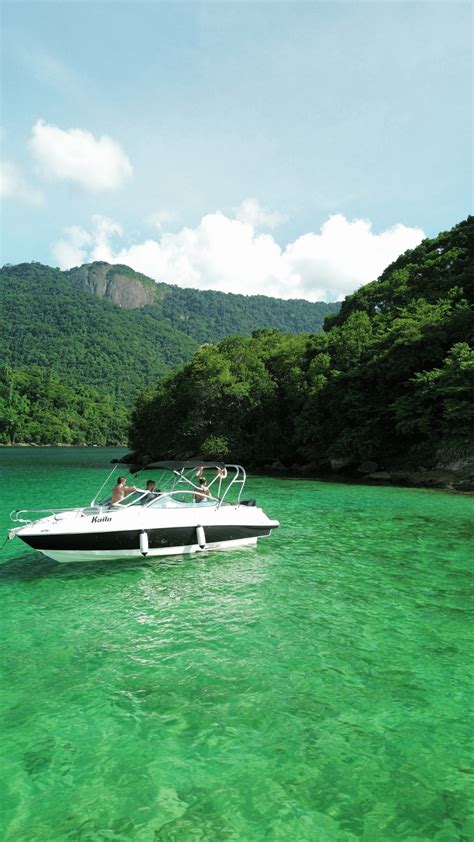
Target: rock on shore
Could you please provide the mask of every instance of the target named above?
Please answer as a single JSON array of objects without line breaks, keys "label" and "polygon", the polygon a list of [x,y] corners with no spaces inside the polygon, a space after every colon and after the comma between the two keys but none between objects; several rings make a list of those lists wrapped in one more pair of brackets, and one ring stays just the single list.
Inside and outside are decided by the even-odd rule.
[{"label": "rock on shore", "polygon": [[290,474],[304,477],[337,478],[341,480],[356,481],[385,485],[389,484],[442,489],[466,492],[474,492],[474,456],[468,456],[449,461],[440,458],[436,466],[431,468],[419,467],[382,465],[370,459],[358,463],[349,457],[328,459],[301,465],[295,464],[288,468],[278,461],[259,467],[265,472],[279,474]]}]

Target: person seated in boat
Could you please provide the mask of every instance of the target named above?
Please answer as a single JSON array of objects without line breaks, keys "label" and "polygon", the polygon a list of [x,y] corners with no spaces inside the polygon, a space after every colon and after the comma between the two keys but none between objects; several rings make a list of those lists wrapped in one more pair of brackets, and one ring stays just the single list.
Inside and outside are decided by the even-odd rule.
[{"label": "person seated in boat", "polygon": [[194,499],[196,502],[200,502],[210,497],[210,491],[207,485],[206,477],[201,476],[199,480],[199,488],[194,495]]},{"label": "person seated in boat", "polygon": [[132,492],[136,492],[137,488],[134,486],[126,486],[126,478],[123,476],[118,476],[117,482],[112,491],[111,504],[112,505],[119,503],[124,499],[126,495]]},{"label": "person seated in boat", "polygon": [[155,481],[150,479],[146,484],[146,489],[147,495],[142,498],[141,503],[143,504],[147,504],[161,495],[160,489],[157,489]]}]

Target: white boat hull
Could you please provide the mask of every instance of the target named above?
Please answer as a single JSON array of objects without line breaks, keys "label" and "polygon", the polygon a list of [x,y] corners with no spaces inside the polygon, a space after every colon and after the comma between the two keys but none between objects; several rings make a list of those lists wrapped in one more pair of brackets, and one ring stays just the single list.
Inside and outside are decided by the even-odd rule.
[{"label": "white boat hull", "polygon": [[241,505],[218,506],[205,503],[201,505],[174,507],[152,510],[136,506],[121,511],[113,508],[100,510],[94,509],[80,509],[50,516],[16,530],[16,535],[34,549],[59,562],[76,562],[128,560],[195,553],[205,550],[221,550],[255,545],[260,537],[268,536],[279,524],[269,519],[260,508]]},{"label": "white boat hull", "polygon": [[207,551],[216,551],[253,546],[257,544],[258,538],[245,539],[219,542],[207,544],[203,547],[196,544],[171,547],[163,549],[149,549],[145,555],[139,550],[82,551],[65,551],[37,550],[50,558],[61,563],[92,563],[96,561],[105,562],[110,562],[124,560],[143,560],[143,559],[200,553]]}]

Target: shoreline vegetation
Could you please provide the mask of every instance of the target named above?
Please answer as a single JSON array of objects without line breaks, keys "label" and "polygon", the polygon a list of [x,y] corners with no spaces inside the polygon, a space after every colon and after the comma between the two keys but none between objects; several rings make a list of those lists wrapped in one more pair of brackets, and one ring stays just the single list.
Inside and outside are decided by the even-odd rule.
[{"label": "shoreline vegetation", "polygon": [[[313,480],[351,484],[422,488],[470,494],[474,494],[474,459],[462,461],[456,470],[450,470],[442,467],[431,470],[422,469],[381,469],[377,464],[367,463],[357,467],[353,466],[336,464],[323,470],[311,465],[295,466],[288,468],[278,462],[268,465],[250,467],[250,473],[259,476],[272,476],[293,479]],[[37,449],[74,448],[104,448],[100,445],[76,445],[67,443],[39,444],[20,442],[16,444],[0,444],[0,448],[33,448]],[[118,448],[127,449],[127,443],[116,445],[106,445],[107,449],[114,451]]]},{"label": "shoreline vegetation", "polygon": [[15,443],[0,443],[0,448],[26,448],[30,447],[35,448],[104,448],[108,448],[112,450],[118,448],[123,448],[127,450],[128,446],[126,442],[120,442],[116,444],[106,444],[104,445],[98,444],[78,443],[64,442],[38,443],[34,442],[17,442]]},{"label": "shoreline vegetation", "polygon": [[127,439],[132,408],[139,393],[188,361],[201,344],[217,342],[232,334],[250,335],[256,329],[267,327],[294,334],[321,332],[325,316],[339,312],[340,304],[281,299],[188,289],[154,281],[128,267],[96,262],[63,272],[58,269],[33,262],[0,268],[0,442],[30,441],[39,444],[59,442],[96,445],[119,444]]},{"label": "shoreline vegetation", "polygon": [[295,475],[331,477],[344,474],[354,480],[474,490],[474,216],[401,256],[376,279],[343,300],[339,313],[326,318],[322,334],[285,335],[275,330],[255,330],[251,337],[235,337],[198,348],[191,361],[140,396],[133,414],[130,441],[135,460],[197,457],[238,462],[254,469],[269,468]]},{"label": "shoreline vegetation", "polygon": [[[124,388],[139,391],[127,359],[121,359],[122,341],[111,345],[107,330],[84,358],[75,344],[75,367],[68,365],[70,330],[49,311],[44,317],[41,355],[37,340],[12,344],[29,352],[24,369],[6,355],[0,371],[0,446],[51,446],[122,447],[126,439],[137,463],[170,458],[216,460],[243,464],[254,472],[384,484],[408,485],[469,491],[474,490],[474,219],[473,215],[450,230],[401,255],[377,280],[361,287],[325,318],[322,333],[283,332],[275,327],[261,327],[248,334],[201,343],[185,363],[175,344],[169,347],[168,373],[148,374],[136,401],[124,399]],[[3,270],[25,283],[18,309],[29,319],[33,286],[43,282],[46,271],[52,301],[64,279],[59,271],[33,263]],[[84,306],[118,308],[109,301],[95,301],[93,291],[82,292]],[[64,351],[60,373],[48,349],[48,330],[57,355]],[[78,314],[60,299],[69,320]],[[140,359],[149,345],[139,343]],[[159,339],[161,322],[153,322]],[[90,360],[103,368],[91,371]],[[35,322],[33,333],[40,335],[40,326]],[[98,269],[92,263],[86,274]],[[85,371],[90,382],[80,380]]]}]

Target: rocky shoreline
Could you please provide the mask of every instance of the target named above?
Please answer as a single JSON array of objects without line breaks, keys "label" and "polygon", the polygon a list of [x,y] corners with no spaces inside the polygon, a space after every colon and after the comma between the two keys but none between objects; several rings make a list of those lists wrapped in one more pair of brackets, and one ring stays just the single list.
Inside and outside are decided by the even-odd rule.
[{"label": "rocky shoreline", "polygon": [[259,466],[257,470],[261,473],[320,479],[327,481],[335,481],[377,485],[390,485],[439,489],[443,490],[470,493],[474,493],[474,456],[439,465],[429,469],[422,467],[415,468],[408,466],[385,466],[369,460],[356,464],[351,459],[332,459],[322,463],[311,463],[304,465],[294,465],[289,468],[277,461],[269,465]]},{"label": "rocky shoreline", "polygon": [[[358,463],[349,458],[343,459],[330,459],[301,465],[296,463],[289,467],[276,460],[269,464],[249,466],[256,474],[320,479],[325,481],[355,483],[374,485],[389,485],[437,489],[457,492],[474,493],[474,455],[450,461],[441,462],[432,468],[423,467],[383,465],[371,460],[366,460]],[[103,447],[98,445],[73,445],[62,443],[39,445],[31,443],[18,443],[14,445],[2,444],[2,448],[16,447],[21,448],[32,447],[36,448]],[[111,449],[128,445],[105,445]]]}]

